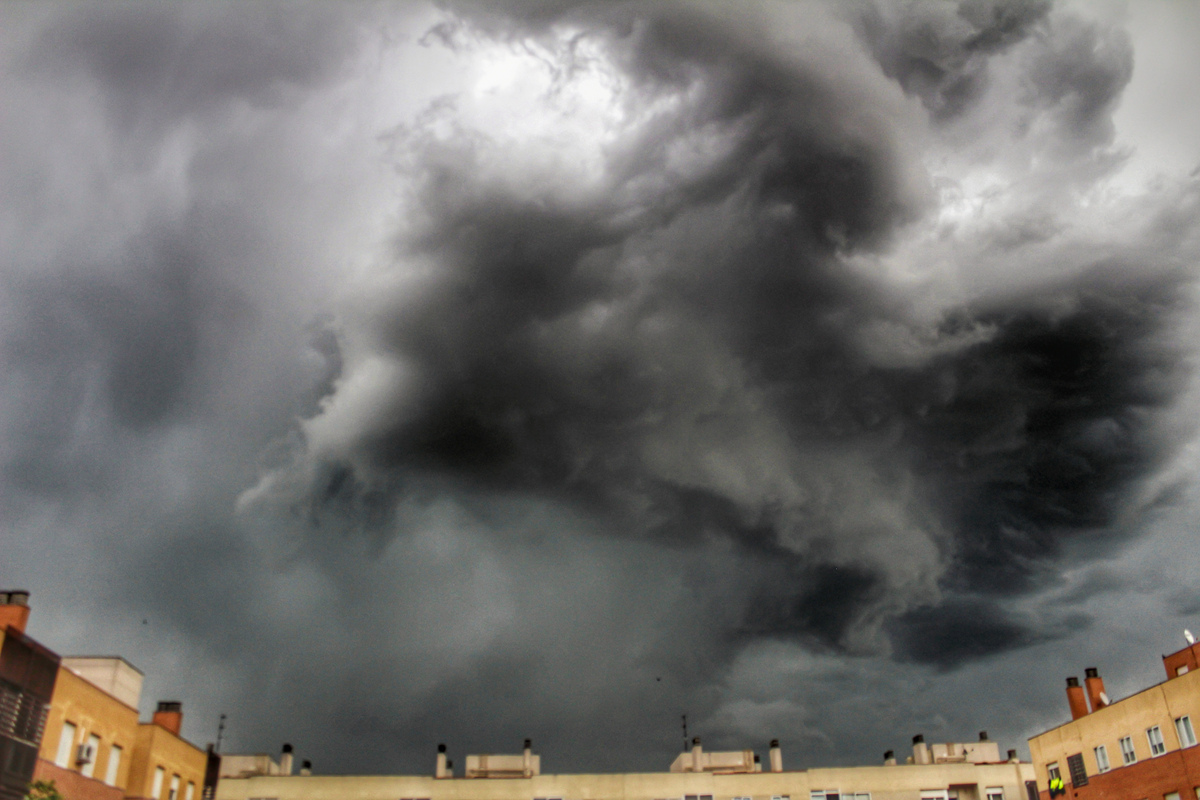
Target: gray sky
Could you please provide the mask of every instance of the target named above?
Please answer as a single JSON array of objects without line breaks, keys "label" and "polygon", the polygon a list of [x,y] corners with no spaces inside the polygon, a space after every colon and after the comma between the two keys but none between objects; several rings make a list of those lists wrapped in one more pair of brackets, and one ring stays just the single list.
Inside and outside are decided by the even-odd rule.
[{"label": "gray sky", "polygon": [[1196,285],[1200,238],[1200,4],[1043,2],[591,3],[535,1],[429,5],[7,4],[0,8],[0,531],[0,583],[33,591],[32,635],[63,653],[121,653],[147,673],[144,711],[163,698],[184,701],[184,735],[203,745],[228,713],[227,751],[272,750],[288,740],[322,772],[428,772],[439,740],[456,756],[514,750],[530,735],[550,772],[665,769],[680,745],[679,714],[714,749],[784,743],[786,767],[873,762],[920,731],[930,740],[972,739],[984,728],[1007,748],[1064,719],[1063,677],[1098,665],[1115,697],[1154,682],[1185,626],[1198,627]]}]

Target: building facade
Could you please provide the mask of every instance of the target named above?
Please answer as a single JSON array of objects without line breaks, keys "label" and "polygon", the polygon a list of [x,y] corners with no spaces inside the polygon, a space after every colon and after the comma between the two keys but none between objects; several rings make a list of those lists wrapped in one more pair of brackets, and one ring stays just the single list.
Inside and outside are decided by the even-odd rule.
[{"label": "building facade", "polygon": [[[998,756],[998,748],[981,748],[972,761],[964,744],[926,745],[917,741],[911,763],[903,764],[889,757],[883,765],[784,771],[778,745],[773,747],[767,770],[751,750],[714,754],[703,751],[698,741],[667,771],[656,773],[597,774],[541,774],[539,758],[527,747],[522,755],[469,755],[464,759],[465,775],[458,777],[440,745],[432,775],[419,776],[329,776],[265,774],[222,777],[217,786],[216,800],[348,800],[608,800],[1029,800],[1034,777],[1032,765],[1012,759],[984,761],[984,751]],[[939,760],[931,754],[938,747],[944,755]]]},{"label": "building facade", "polygon": [[66,800],[200,800],[208,754],[181,738],[182,708],[178,702],[161,702],[150,723],[138,721],[143,674],[119,656],[81,656],[60,658],[23,634],[29,615],[28,592],[0,592],[0,725],[0,800],[20,800],[31,780],[52,781]]},{"label": "building facade", "polygon": [[1200,724],[1200,645],[1189,643],[1188,647],[1162,658],[1168,679],[1121,700],[1111,701],[1096,668],[1088,668],[1083,687],[1075,676],[1067,679],[1067,698],[1072,720],[1031,738],[1029,743],[1041,800],[1051,799],[1051,781],[1058,781],[1069,800],[1195,800],[1200,797],[1200,748],[1196,748],[1196,726]]},{"label": "building facade", "polygon": [[59,657],[24,634],[29,614],[28,593],[23,591],[0,591],[0,800],[20,800],[33,777],[43,737],[59,666]]}]

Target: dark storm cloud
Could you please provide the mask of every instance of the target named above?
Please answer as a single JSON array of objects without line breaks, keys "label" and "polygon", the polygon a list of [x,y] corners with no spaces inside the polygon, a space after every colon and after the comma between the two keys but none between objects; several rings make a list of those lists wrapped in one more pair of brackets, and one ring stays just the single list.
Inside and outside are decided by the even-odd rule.
[{"label": "dark storm cloud", "polygon": [[[1181,355],[1165,339],[1186,277],[1151,268],[1141,277],[1109,278],[1099,269],[1040,284],[1035,290],[946,307],[932,324],[918,322],[886,285],[850,268],[849,258],[880,249],[923,209],[921,194],[905,183],[904,140],[846,97],[875,92],[882,103],[886,85],[786,56],[750,22],[687,6],[643,7],[537,6],[524,21],[540,37],[561,22],[597,39],[632,80],[634,101],[685,92],[687,102],[609,149],[605,192],[573,198],[528,194],[525,187],[487,179],[487,153],[478,143],[409,130],[404,143],[420,170],[419,219],[399,240],[397,263],[435,264],[436,270],[349,323],[368,352],[392,361],[407,387],[370,395],[371,416],[358,420],[338,408],[354,372],[308,428],[315,462],[306,502],[362,517],[386,532],[396,487],[423,475],[489,492],[522,492],[589,510],[616,535],[651,538],[684,549],[714,539],[734,546],[747,594],[731,604],[743,615],[713,637],[793,637],[825,647],[878,647],[875,632],[887,618],[936,603],[939,585],[948,605],[906,618],[898,644],[906,656],[945,665],[1038,641],[1040,635],[995,609],[971,635],[963,609],[984,603],[979,597],[1028,593],[1053,575],[1063,542],[1089,536],[1101,553],[1136,534],[1136,491],[1173,453],[1158,425],[1189,377]],[[1066,42],[1038,49],[1030,77],[1047,114],[1069,117],[1065,138],[1101,126],[1128,74],[1127,50],[1088,47],[1100,34],[1070,21],[1055,21]],[[961,112],[988,57],[1015,45],[1046,17],[1046,6],[963,4],[931,45],[944,53],[936,81],[900,82],[941,115],[953,101]],[[697,130],[722,142],[717,156],[681,169],[669,161]],[[915,337],[909,355],[877,356],[905,335]],[[916,62],[909,54],[895,64],[911,78]],[[338,453],[321,451],[333,430]],[[896,40],[911,49],[915,33]]]},{"label": "dark storm cloud", "polygon": [[1025,39],[1036,25],[1044,20],[1052,4],[1047,0],[1021,0],[1017,2],[992,2],[988,0],[954,3],[913,1],[900,3],[860,3],[856,24],[886,74],[900,82],[906,91],[919,97],[935,119],[948,120],[962,114],[987,89],[989,56],[999,53]]},{"label": "dark storm cloud", "polygon": [[217,5],[162,6],[128,3],[77,6],[29,44],[25,65],[36,73],[60,76],[79,71],[97,81],[116,125],[137,134],[158,134],[163,124],[177,117],[210,113],[215,107],[238,99],[252,105],[275,105],[324,78],[352,51],[354,15],[336,14],[325,6],[259,4],[237,11]]},{"label": "dark storm cloud", "polygon": [[[1088,193],[1119,161],[1111,120],[1133,63],[1122,32],[1039,3],[865,4],[461,3],[394,15],[378,6],[111,6],[28,12],[5,77],[21,112],[3,121],[21,165],[0,165],[5,241],[17,256],[1,284],[5,519],[29,545],[9,563],[32,565],[38,611],[69,649],[126,652],[150,673],[149,700],[187,688],[189,737],[211,739],[218,712],[230,712],[228,748],[266,751],[289,739],[324,772],[426,771],[438,740],[461,753],[505,751],[530,735],[554,769],[662,769],[678,747],[680,713],[705,740],[739,748],[786,733],[810,764],[873,760],[905,726],[954,739],[1007,719],[1014,739],[1041,720],[1031,660],[1102,618],[1089,607],[1147,578],[1087,568],[1146,542],[1146,511],[1178,497],[1181,449],[1195,432],[1178,418],[1191,372],[1179,321],[1191,315],[1194,201],[1173,189],[1114,209]],[[957,701],[979,676],[1008,676],[1011,697],[973,709]],[[1179,614],[1195,605],[1167,592]]]}]

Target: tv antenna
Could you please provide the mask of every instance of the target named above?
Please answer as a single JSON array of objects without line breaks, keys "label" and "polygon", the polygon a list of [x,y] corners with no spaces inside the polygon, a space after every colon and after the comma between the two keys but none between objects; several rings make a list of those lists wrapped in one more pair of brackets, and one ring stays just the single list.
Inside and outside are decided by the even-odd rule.
[{"label": "tv antenna", "polygon": [[683,746],[682,751],[688,751],[688,738],[687,715],[683,713],[682,718]]},{"label": "tv antenna", "polygon": [[219,753],[220,751],[221,743],[225,726],[226,714],[222,713],[219,717],[219,723],[214,752]]}]

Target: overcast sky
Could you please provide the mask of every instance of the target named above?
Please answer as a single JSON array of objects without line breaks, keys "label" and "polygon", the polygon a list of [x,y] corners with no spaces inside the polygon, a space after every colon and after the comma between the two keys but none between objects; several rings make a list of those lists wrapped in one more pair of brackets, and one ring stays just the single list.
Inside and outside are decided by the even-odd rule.
[{"label": "overcast sky", "polygon": [[1197,344],[1200,340],[1200,5],[1195,2],[601,2],[515,1],[435,4],[2,4],[0,25],[0,585],[32,590],[31,635],[63,654],[122,654],[147,674],[143,713],[161,698],[184,702],[184,735],[202,746],[228,713],[226,751],[273,751],[287,740],[322,773],[430,772],[438,741],[460,762],[467,752],[515,752],[531,736],[547,772],[664,770],[681,746],[680,714],[711,749],[764,748],[781,738],[786,767],[875,763],[919,732],[929,741],[973,740],[984,728],[1007,749],[1067,717],[1063,678],[1097,665],[1116,698],[1162,679],[1159,658],[1200,625]]}]

